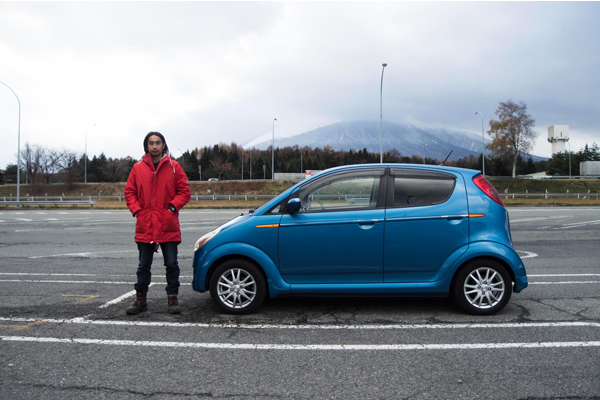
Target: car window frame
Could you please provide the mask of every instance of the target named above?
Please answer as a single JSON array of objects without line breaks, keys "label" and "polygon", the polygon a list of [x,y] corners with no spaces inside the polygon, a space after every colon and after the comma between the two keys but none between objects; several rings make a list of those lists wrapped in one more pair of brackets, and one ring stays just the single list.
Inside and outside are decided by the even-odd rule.
[{"label": "car window frame", "polygon": [[[339,209],[327,209],[301,210],[293,214],[308,214],[330,212],[358,211],[363,210],[385,209],[385,207],[387,196],[387,187],[386,180],[388,173],[388,168],[368,168],[364,169],[345,171],[341,171],[321,176],[317,179],[300,187],[293,192],[287,201],[293,198],[299,198],[299,192],[302,190],[309,189],[313,186],[316,186],[326,180],[335,180],[346,175],[361,175],[365,176],[372,175],[379,175],[379,185],[377,202],[375,206],[361,207],[355,207]],[[282,213],[288,214],[292,214],[287,211],[287,204]]]},{"label": "car window frame", "polygon": [[[405,208],[420,207],[429,207],[446,203],[450,200],[455,191],[457,183],[457,176],[448,172],[417,168],[390,168],[387,181],[387,185],[386,208],[389,209]],[[453,183],[452,189],[444,200],[430,204],[402,205],[394,205],[395,187],[395,178],[406,172],[414,173],[414,176],[418,176],[420,172],[423,175],[427,174],[431,177],[423,177],[426,179],[433,179],[434,176],[439,176],[452,179]]]}]

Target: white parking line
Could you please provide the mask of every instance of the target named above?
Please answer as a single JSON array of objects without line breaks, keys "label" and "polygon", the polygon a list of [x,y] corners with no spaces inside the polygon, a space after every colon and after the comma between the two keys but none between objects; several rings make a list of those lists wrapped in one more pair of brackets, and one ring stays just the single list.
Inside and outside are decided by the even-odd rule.
[{"label": "white parking line", "polygon": [[593,221],[579,222],[577,223],[565,224],[564,223],[562,227],[554,228],[555,230],[562,229],[567,229],[590,225],[596,225],[600,224],[600,220],[597,220]]},{"label": "white parking line", "polygon": [[[81,281],[59,280],[23,280],[13,279],[15,280],[7,279],[2,279],[0,282],[25,283],[59,283],[64,284],[62,283],[73,284],[124,284],[131,285],[132,281],[127,282],[117,281]],[[183,286],[187,285],[191,285],[191,283],[179,283]]]},{"label": "white parking line", "polygon": [[568,284],[600,284],[600,281],[562,281],[560,282],[529,282],[529,285],[549,285]]},{"label": "white parking line", "polygon": [[138,253],[138,251],[136,250],[128,250],[124,251],[115,251],[97,252],[93,252],[71,253],[67,253],[51,255],[37,256],[33,256],[27,258],[31,259],[47,258],[54,257],[69,256],[73,256],[86,257],[93,254],[101,254],[124,253]]},{"label": "white parking line", "polygon": [[68,319],[56,319],[9,317],[0,317],[0,321],[15,322],[35,322],[42,321],[46,323],[63,324],[77,324],[111,326],[165,327],[192,328],[234,329],[289,330],[416,330],[420,329],[433,330],[476,329],[483,329],[560,328],[586,327],[595,328],[600,328],[600,322],[575,321],[553,322],[502,323],[475,323],[409,324],[372,324],[358,325],[306,324],[302,325],[268,324],[204,323],[163,322],[153,321],[92,320],[83,317]]},{"label": "white parking line", "polygon": [[[43,274],[45,276],[62,276],[85,277],[98,277],[96,276],[103,277],[135,277],[135,274],[76,274],[68,273],[70,274],[64,273],[33,273],[11,272],[0,272],[0,275],[19,276],[34,276],[38,277]],[[180,278],[193,278],[193,276],[180,275]]]},{"label": "white parking line", "polygon": [[351,344],[345,345],[285,344],[250,344],[183,342],[142,341],[94,339],[63,338],[41,337],[7,336],[0,336],[1,341],[52,343],[96,345],[148,347],[191,348],[237,350],[298,350],[321,351],[403,351],[426,350],[438,350],[519,349],[575,348],[600,347],[600,341],[574,342],[490,343],[450,344],[406,344],[362,345]]},{"label": "white parking line", "polygon": [[571,218],[574,216],[550,216],[548,217],[534,217],[518,219],[510,219],[510,223],[527,222],[545,220],[558,219],[567,218]]},{"label": "white parking line", "polygon": [[524,256],[520,256],[521,259],[533,258],[538,257],[538,254],[534,253],[535,252],[531,252],[520,250],[516,250],[518,254],[519,253],[523,253],[527,254]]}]

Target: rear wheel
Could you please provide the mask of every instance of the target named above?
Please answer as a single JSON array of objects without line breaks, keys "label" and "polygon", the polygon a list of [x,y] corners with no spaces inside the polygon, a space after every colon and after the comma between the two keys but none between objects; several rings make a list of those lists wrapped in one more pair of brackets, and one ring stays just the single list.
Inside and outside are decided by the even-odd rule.
[{"label": "rear wheel", "polygon": [[496,261],[483,259],[474,261],[465,265],[456,275],[454,284],[453,293],[456,300],[462,308],[470,314],[479,315],[489,315],[494,314],[503,309],[510,299],[512,292],[512,282],[510,276],[505,267]]},{"label": "rear wheel", "polygon": [[259,269],[253,264],[245,260],[229,260],[218,267],[212,275],[210,283],[210,291],[212,299],[223,312],[231,314],[247,314],[253,312],[261,305],[265,298],[266,294],[266,283],[264,277]]}]

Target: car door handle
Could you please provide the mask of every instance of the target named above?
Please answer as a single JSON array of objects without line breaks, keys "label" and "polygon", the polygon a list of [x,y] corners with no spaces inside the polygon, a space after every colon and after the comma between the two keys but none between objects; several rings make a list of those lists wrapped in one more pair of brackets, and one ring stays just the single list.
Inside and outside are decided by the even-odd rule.
[{"label": "car door handle", "polygon": [[442,219],[455,220],[459,219],[468,218],[468,215],[442,215],[441,217]]},{"label": "car door handle", "polygon": [[371,219],[367,220],[361,220],[355,221],[360,225],[374,225],[377,221],[378,223],[378,219]]}]

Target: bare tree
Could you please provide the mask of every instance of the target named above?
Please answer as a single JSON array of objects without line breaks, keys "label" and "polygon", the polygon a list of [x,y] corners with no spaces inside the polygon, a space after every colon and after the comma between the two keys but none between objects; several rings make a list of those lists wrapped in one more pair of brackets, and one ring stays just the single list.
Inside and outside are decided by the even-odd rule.
[{"label": "bare tree", "polygon": [[42,156],[43,151],[43,147],[35,145],[32,146],[27,142],[24,147],[21,151],[21,169],[24,169],[29,176],[31,183],[35,183],[37,175],[40,170],[40,163]]},{"label": "bare tree", "polygon": [[65,174],[65,179],[68,184],[71,185],[75,183],[81,177],[79,161],[81,155],[76,152],[69,150],[64,150],[58,154],[60,154],[59,161],[59,167]]},{"label": "bare tree", "polygon": [[491,144],[487,145],[495,154],[506,158],[512,162],[512,177],[516,178],[517,154],[527,152],[532,146],[538,134],[532,130],[535,121],[527,112],[527,105],[522,101],[517,104],[510,100],[506,102],[500,102],[495,114],[499,117],[499,120],[490,120],[490,129],[488,133],[493,139]]},{"label": "bare tree", "polygon": [[61,154],[59,151],[47,148],[41,148],[41,153],[39,165],[39,169],[46,183],[49,184],[52,177],[60,168]]}]

